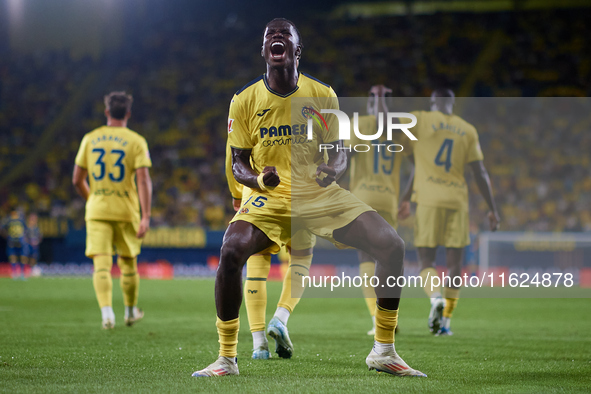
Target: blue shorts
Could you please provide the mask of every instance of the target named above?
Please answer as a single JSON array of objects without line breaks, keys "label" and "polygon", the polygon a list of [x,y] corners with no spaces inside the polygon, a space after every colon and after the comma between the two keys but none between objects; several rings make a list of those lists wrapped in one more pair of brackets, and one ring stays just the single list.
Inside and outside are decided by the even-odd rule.
[{"label": "blue shorts", "polygon": [[21,256],[26,255],[26,247],[22,246],[17,246],[19,247],[8,247],[7,250],[7,254],[9,257],[12,256]]}]

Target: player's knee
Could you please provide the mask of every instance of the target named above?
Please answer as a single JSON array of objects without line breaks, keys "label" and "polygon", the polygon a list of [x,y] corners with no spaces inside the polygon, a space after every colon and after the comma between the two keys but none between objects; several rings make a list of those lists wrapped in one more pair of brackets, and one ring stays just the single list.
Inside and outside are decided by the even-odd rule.
[{"label": "player's knee", "polygon": [[448,275],[451,277],[461,276],[461,265],[457,264],[453,264],[453,265],[448,266]]},{"label": "player's knee", "polygon": [[221,251],[220,268],[227,270],[241,269],[249,256],[246,256],[247,252],[247,245],[241,242],[235,242],[230,244],[226,243],[223,244]]},{"label": "player's knee", "polygon": [[136,258],[126,257],[119,257],[118,259],[118,263],[121,273],[126,274],[132,274],[136,272],[137,268],[137,262]]},{"label": "player's knee", "polygon": [[405,249],[405,244],[404,240],[400,237],[398,233],[395,233],[394,241],[393,244],[397,249],[402,251],[403,253]]},{"label": "player's knee", "polygon": [[393,230],[391,234],[386,234],[379,239],[376,243],[373,248],[374,252],[374,256],[377,260],[386,261],[402,261],[404,257],[405,249],[405,244],[401,237]]},{"label": "player's knee", "polygon": [[398,257],[402,258],[404,257],[405,249],[405,243],[403,239],[396,233],[394,233],[388,243],[389,249],[389,253],[392,257],[396,258]]}]

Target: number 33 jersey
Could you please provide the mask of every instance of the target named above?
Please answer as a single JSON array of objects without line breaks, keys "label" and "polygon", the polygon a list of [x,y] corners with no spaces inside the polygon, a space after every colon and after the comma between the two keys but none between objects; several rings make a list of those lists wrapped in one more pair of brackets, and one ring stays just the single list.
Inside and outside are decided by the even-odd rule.
[{"label": "number 33 jersey", "polygon": [[85,220],[107,220],[129,222],[140,222],[140,209],[135,177],[136,169],[143,167],[148,167],[152,165],[146,140],[137,133],[127,128],[119,127],[102,126],[86,134],[82,141],[74,163],[87,170],[90,188],[90,195],[86,205]]},{"label": "number 33 jersey", "polygon": [[412,143],[415,164],[414,187],[412,200],[420,205],[445,208],[457,210],[461,209],[468,210],[468,190],[464,175],[466,163],[483,160],[483,156],[476,130],[472,125],[456,115],[447,115],[437,111],[416,111],[412,112],[417,118],[417,125],[410,130],[418,139]]}]

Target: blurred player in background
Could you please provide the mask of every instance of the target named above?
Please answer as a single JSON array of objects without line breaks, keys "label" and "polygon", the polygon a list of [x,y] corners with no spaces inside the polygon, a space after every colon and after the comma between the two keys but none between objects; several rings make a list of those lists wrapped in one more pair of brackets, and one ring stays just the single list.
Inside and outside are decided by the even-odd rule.
[{"label": "blurred player in background", "polygon": [[31,268],[31,276],[40,276],[40,270],[37,264],[39,257],[39,246],[43,238],[42,234],[38,226],[38,217],[36,213],[30,213],[27,218],[26,240],[28,247],[28,263]]},{"label": "blurred player in background", "polygon": [[[152,187],[149,169],[152,165],[146,140],[140,135],[126,127],[131,114],[132,97],[122,92],[113,92],[105,97],[107,124],[92,131],[84,136],[75,160],[73,183],[78,193],[87,201],[85,218],[87,232],[86,255],[93,259],[94,266],[93,283],[102,316],[102,327],[109,330],[115,326],[115,316],[112,306],[112,285],[111,270],[113,262],[113,253],[118,255],[117,263],[121,272],[120,282],[125,306],[125,324],[130,326],[143,317],[143,311],[137,307],[139,287],[139,276],[137,270],[137,256],[140,252],[142,240],[150,226]],[[90,183],[86,182],[88,174]]]},{"label": "blurred player in background", "polygon": [[[352,130],[351,139],[344,144],[354,146],[358,144],[383,144],[379,147],[369,152],[357,153],[352,148],[350,153],[351,157],[350,190],[354,195],[377,211],[392,227],[397,228],[398,197],[400,188],[400,168],[404,151],[398,152],[391,152],[385,148],[387,144],[402,144],[402,138],[397,134],[393,134],[394,141],[388,141],[385,132],[378,140],[368,141],[359,139]],[[388,110],[384,96],[392,90],[382,85],[371,86],[367,109],[370,115],[358,117],[359,132],[366,135],[375,134],[378,128],[377,121],[380,112],[386,114]],[[373,328],[366,334],[375,335],[375,323],[376,295],[373,287],[368,286],[361,288],[372,320]],[[365,252],[359,250],[358,255],[360,263],[359,269],[361,278],[365,275],[370,278],[375,274],[375,260]]]},{"label": "blurred player in background", "polygon": [[[287,269],[285,273],[281,295],[274,315],[270,322],[266,333],[270,335],[276,342],[275,351],[280,358],[291,358],[294,350],[287,327],[288,319],[300,300],[304,290],[300,278],[309,274],[315,237],[308,232],[300,231],[294,238],[296,248],[290,244],[282,248],[281,252],[287,259]],[[271,253],[251,255],[246,264],[247,270],[244,288],[244,298],[250,329],[253,339],[253,348],[252,359],[270,359],[268,342],[265,333],[267,297],[267,281],[271,265]],[[230,191],[233,198],[233,207],[236,212],[240,211],[243,201],[247,202],[252,193],[252,189],[244,186],[236,181],[232,172],[231,146],[227,144],[226,157],[226,175]]]},{"label": "blurred player in background", "polygon": [[17,279],[25,280],[25,266],[27,263],[27,252],[26,233],[27,229],[24,221],[18,210],[15,209],[11,211],[10,216],[5,222],[2,227],[4,235],[7,240],[7,253],[11,266],[12,278],[16,280]]},{"label": "blurred player in background", "polygon": [[[401,276],[404,254],[404,243],[391,226],[372,209],[347,191],[339,187],[335,181],[346,171],[347,157],[341,148],[326,151],[327,159],[319,149],[321,143],[341,147],[336,117],[329,118],[329,124],[311,133],[311,138],[292,143],[300,132],[290,126],[294,123],[305,124],[312,111],[338,109],[338,100],[331,87],[313,78],[298,72],[297,63],[302,51],[301,36],[293,23],[279,17],[268,23],[264,30],[261,54],[266,61],[266,73],[250,83],[234,95],[230,105],[228,124],[228,142],[232,150],[232,167],[234,179],[253,190],[252,194],[232,220],[224,236],[219,267],[216,275],[215,294],[220,352],[217,360],[206,368],[192,373],[195,378],[239,374],[236,360],[239,326],[239,312],[242,299],[242,269],[248,258],[257,253],[276,252],[291,239],[292,225],[328,239],[337,244],[364,250],[377,260],[376,274],[384,284],[389,276],[396,277]],[[375,342],[365,362],[369,368],[400,376],[427,376],[409,367],[397,354],[394,347],[394,331],[398,317],[399,287],[378,290]],[[307,98],[307,106],[292,114],[291,97]],[[292,215],[294,199],[304,206],[295,206],[294,219]],[[291,165],[295,155],[297,164]]]},{"label": "blurred player in background", "polygon": [[435,335],[452,335],[450,328],[450,320],[458,302],[460,289],[447,281],[442,293],[440,287],[432,287],[429,277],[437,276],[435,264],[437,246],[446,247],[446,262],[449,277],[461,276],[464,247],[470,243],[469,229],[468,190],[464,174],[466,163],[471,169],[476,183],[489,208],[488,218],[491,231],[496,231],[500,220],[493,196],[490,180],[483,162],[483,157],[476,129],[464,120],[452,113],[455,100],[454,92],[447,89],[434,90],[431,99],[431,111],[417,111],[412,113],[417,117],[417,124],[413,129],[418,140],[413,142],[413,155],[411,159],[415,164],[414,179],[411,177],[400,207],[399,216],[405,219],[410,213],[410,199],[417,203],[414,241],[417,249],[425,291],[431,301],[431,308],[428,321],[429,328]]}]

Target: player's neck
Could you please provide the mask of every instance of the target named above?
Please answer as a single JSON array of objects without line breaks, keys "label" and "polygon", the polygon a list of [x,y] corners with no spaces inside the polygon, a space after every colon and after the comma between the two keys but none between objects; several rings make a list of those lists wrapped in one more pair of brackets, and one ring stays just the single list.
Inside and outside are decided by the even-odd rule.
[{"label": "player's neck", "polygon": [[267,65],[267,71],[266,75],[268,86],[274,91],[278,93],[283,95],[288,94],[292,92],[296,89],[299,76],[298,72],[296,67],[290,68],[272,68]]},{"label": "player's neck", "polygon": [[121,120],[119,119],[109,118],[111,117],[107,118],[107,126],[112,127],[123,127],[123,128],[127,127],[127,120],[125,119]]}]

